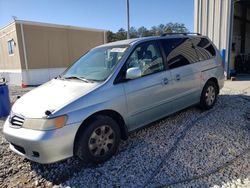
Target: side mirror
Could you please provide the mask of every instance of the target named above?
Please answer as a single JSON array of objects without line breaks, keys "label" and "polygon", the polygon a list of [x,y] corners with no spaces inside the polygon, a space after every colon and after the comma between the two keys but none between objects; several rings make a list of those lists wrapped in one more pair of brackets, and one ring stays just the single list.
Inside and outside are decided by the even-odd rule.
[{"label": "side mirror", "polygon": [[138,78],[142,76],[142,72],[139,67],[132,67],[134,68],[129,68],[126,72],[126,79],[134,79]]}]

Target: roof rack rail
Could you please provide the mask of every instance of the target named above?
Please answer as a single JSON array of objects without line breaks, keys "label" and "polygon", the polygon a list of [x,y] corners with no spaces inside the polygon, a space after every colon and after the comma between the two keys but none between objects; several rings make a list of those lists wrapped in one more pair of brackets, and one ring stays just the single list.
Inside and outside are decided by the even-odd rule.
[{"label": "roof rack rail", "polygon": [[162,36],[175,35],[185,35],[183,36],[192,35],[196,35],[201,36],[201,34],[199,33],[164,33],[160,36],[164,37]]}]

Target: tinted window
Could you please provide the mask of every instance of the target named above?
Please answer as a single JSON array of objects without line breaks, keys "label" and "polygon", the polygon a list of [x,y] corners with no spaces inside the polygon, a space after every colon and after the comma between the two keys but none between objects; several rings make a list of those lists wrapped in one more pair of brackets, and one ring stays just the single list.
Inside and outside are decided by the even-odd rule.
[{"label": "tinted window", "polygon": [[176,38],[172,39],[166,39],[162,40],[163,45],[165,53],[167,58],[167,62],[170,69],[171,69],[187,65],[194,63],[198,61],[198,58],[196,52],[190,39],[186,38]]},{"label": "tinted window", "polygon": [[138,46],[130,56],[127,62],[127,68],[138,67],[140,68],[142,72],[142,76],[143,76],[155,73],[164,70],[164,66],[162,57],[158,46],[157,43],[153,42],[149,42],[151,43],[145,43],[141,45]]},{"label": "tinted window", "polygon": [[205,38],[193,38],[192,41],[194,45],[196,48],[197,54],[199,58],[200,61],[205,60],[211,59],[211,58],[215,57],[216,53],[216,52],[213,46],[209,40]]}]

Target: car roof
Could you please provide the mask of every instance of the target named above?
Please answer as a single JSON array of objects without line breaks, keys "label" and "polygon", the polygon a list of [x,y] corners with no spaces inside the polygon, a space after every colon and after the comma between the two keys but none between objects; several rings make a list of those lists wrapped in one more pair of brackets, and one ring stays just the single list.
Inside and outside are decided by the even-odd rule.
[{"label": "car roof", "polygon": [[108,43],[98,46],[99,47],[104,47],[113,46],[117,46],[130,45],[135,42],[141,40],[141,38],[133,38],[135,39],[130,39],[117,41]]}]

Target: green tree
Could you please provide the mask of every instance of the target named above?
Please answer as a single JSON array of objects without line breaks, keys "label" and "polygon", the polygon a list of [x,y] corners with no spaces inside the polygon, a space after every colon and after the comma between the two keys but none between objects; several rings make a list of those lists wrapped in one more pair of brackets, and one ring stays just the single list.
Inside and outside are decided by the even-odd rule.
[{"label": "green tree", "polygon": [[165,31],[165,25],[164,24],[160,24],[159,26],[158,24],[157,31],[157,35],[162,35]]},{"label": "green tree", "polygon": [[156,26],[151,27],[151,30],[149,32],[153,35],[151,36],[155,36],[159,35],[158,32],[158,27]]},{"label": "green tree", "polygon": [[107,31],[107,42],[113,42],[117,40],[116,38],[116,34],[111,31]]},{"label": "green tree", "polygon": [[125,40],[127,37],[127,32],[124,30],[126,29],[120,28],[116,34],[116,39],[119,40]]},{"label": "green tree", "polygon": [[[145,27],[144,26],[140,27],[137,30],[135,27],[131,27],[130,30],[130,38],[144,37],[151,36],[158,36],[163,34],[164,33],[185,33],[189,32],[184,23],[173,23],[171,22],[164,25],[165,24],[160,24],[157,26],[152,26],[149,30]],[[119,40],[123,40],[127,38],[127,33],[125,29],[121,28],[116,32],[108,31],[107,34],[107,38],[108,42],[111,42]]]},{"label": "green tree", "polygon": [[145,37],[148,31],[147,28],[146,29],[143,25],[142,27],[140,27],[137,29],[138,37]]},{"label": "green tree", "polygon": [[134,27],[130,27],[130,38],[136,38],[140,37],[138,36],[138,32],[136,28]]},{"label": "green tree", "polygon": [[173,23],[167,23],[165,26],[165,33],[173,33]]},{"label": "green tree", "polygon": [[[165,24],[167,25],[164,27],[168,29],[168,31],[171,31],[173,33],[185,33],[189,32],[187,28],[186,29],[185,24],[173,23],[167,23],[169,24]],[[165,28],[165,32],[166,32],[166,30]]]}]

